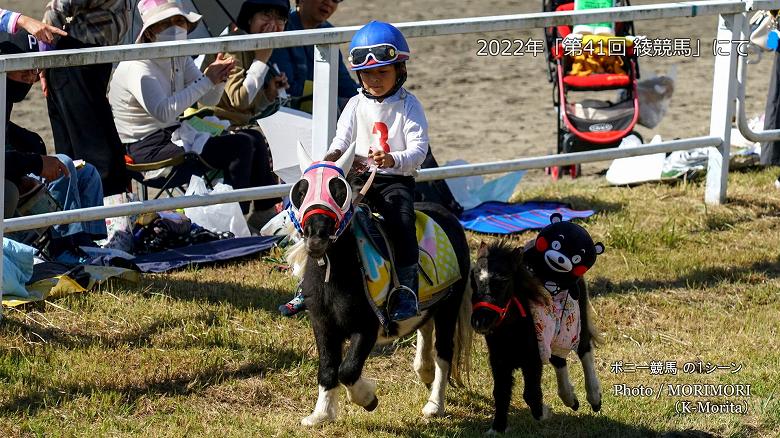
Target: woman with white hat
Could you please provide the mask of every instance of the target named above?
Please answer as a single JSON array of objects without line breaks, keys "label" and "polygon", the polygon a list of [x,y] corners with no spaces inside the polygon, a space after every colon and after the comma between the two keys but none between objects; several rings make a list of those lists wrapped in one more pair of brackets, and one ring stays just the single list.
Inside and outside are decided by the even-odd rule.
[{"label": "woman with white hat", "polygon": [[[172,142],[172,137],[179,127],[178,117],[195,103],[212,106],[218,103],[223,93],[226,79],[234,66],[234,60],[221,54],[201,72],[190,57],[182,57],[120,62],[111,81],[109,97],[118,132],[131,158],[137,163],[156,162],[186,153],[184,149]],[[226,183],[237,189],[262,185],[263,154],[255,153],[260,146],[255,133],[244,131],[237,131],[231,134],[211,137],[200,150],[194,149],[209,166],[223,171]],[[179,0],[141,0],[138,5],[144,23],[136,43],[186,40],[190,31],[194,30],[201,18],[198,14],[185,10]],[[245,215],[249,212],[250,202],[240,204]]]}]

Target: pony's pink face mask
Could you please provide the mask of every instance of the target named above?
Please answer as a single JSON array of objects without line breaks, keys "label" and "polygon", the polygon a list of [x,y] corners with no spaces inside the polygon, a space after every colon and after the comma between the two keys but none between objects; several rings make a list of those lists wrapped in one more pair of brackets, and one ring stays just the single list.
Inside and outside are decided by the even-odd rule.
[{"label": "pony's pink face mask", "polygon": [[299,159],[303,174],[301,178],[292,188],[290,194],[290,217],[298,232],[302,234],[307,220],[314,215],[321,214],[331,217],[335,223],[334,231],[330,238],[335,239],[341,234],[351,218],[353,212],[351,188],[345,178],[344,167],[351,168],[351,162],[354,157],[354,145],[349,148],[336,163],[324,161],[311,163],[310,159],[299,143]]}]

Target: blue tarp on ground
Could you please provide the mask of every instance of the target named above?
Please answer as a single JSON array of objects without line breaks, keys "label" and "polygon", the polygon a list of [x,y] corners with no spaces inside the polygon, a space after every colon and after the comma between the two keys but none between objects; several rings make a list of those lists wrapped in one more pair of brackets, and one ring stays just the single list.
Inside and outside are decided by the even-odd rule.
[{"label": "blue tarp on ground", "polygon": [[273,237],[258,236],[252,237],[236,238],[198,244],[151,254],[141,255],[132,260],[143,272],[159,273],[196,264],[210,263],[229,260],[261,252],[269,249],[281,238]]},{"label": "blue tarp on ground", "polygon": [[593,210],[578,211],[570,209],[568,204],[557,202],[528,202],[520,204],[515,204],[493,201],[480,204],[474,208],[464,211],[460,218],[460,222],[466,229],[477,232],[493,234],[510,234],[532,229],[540,229],[551,223],[549,219],[551,214],[557,212],[561,214],[564,220],[570,220],[574,218],[586,218],[594,214]]}]

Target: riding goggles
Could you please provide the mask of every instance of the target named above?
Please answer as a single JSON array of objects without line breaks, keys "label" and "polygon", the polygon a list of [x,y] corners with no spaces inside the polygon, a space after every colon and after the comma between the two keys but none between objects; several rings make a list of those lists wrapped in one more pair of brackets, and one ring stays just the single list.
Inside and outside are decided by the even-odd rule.
[{"label": "riding goggles", "polygon": [[386,63],[409,58],[409,53],[400,51],[393,44],[381,44],[377,45],[364,47],[355,47],[350,52],[349,61],[352,68],[364,66],[369,64],[372,57],[375,63]]}]

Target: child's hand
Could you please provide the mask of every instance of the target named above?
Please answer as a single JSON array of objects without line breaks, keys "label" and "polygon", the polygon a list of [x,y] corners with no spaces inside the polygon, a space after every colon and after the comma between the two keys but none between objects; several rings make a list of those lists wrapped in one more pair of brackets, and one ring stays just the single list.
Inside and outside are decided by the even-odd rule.
[{"label": "child's hand", "polygon": [[391,168],[395,166],[395,162],[393,157],[389,154],[382,150],[372,152],[371,157],[377,165],[378,167],[383,168]]}]

